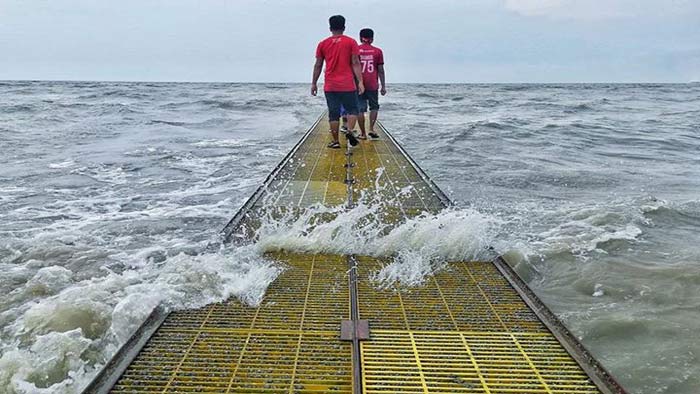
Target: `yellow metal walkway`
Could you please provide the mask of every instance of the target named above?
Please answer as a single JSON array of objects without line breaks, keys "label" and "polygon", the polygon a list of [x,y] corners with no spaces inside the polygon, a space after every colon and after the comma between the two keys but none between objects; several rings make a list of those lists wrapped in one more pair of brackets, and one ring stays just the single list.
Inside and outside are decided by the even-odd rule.
[{"label": "yellow metal walkway", "polygon": [[[389,261],[362,256],[308,255],[278,252],[269,255],[287,268],[268,288],[264,301],[257,309],[244,306],[234,299],[197,309],[166,313],[157,309],[85,392],[140,393],[562,393],[625,393],[622,389],[500,258],[490,262],[454,262],[419,287],[408,288],[396,283],[393,287],[378,289],[369,278]],[[438,212],[450,202],[381,126],[379,141],[364,141],[351,151],[328,149],[327,121],[321,117],[225,228],[225,236],[234,242],[249,241],[261,216],[299,211],[314,204],[352,206],[365,192],[383,195],[378,201],[391,201],[381,208],[380,219],[391,224],[422,212]],[[383,173],[377,182],[377,169]]]}]

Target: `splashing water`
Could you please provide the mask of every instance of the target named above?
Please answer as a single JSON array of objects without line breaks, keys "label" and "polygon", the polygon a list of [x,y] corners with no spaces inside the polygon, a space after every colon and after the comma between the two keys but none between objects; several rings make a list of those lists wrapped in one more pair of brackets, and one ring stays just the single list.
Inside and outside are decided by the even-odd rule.
[{"label": "splashing water", "polygon": [[379,219],[387,208],[399,205],[404,194],[410,193],[410,186],[401,191],[398,195],[387,197],[387,185],[381,182],[383,172],[380,168],[376,173],[374,190],[364,192],[357,203],[349,209],[342,207],[329,207],[318,204],[300,212],[273,210],[268,211],[256,233],[256,243],[264,251],[285,250],[303,253],[363,255],[375,257],[390,257],[393,261],[374,276],[375,281],[385,286],[396,280],[408,285],[418,285],[429,275],[449,261],[480,260],[494,257],[494,252],[490,249],[502,221],[472,209],[449,208],[435,214],[425,212],[415,217],[405,219],[397,224]]}]

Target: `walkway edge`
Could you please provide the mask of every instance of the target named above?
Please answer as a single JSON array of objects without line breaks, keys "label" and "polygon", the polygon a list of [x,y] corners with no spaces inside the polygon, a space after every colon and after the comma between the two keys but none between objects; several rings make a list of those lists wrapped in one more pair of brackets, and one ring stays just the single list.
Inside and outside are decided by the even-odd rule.
[{"label": "walkway edge", "polygon": [[506,261],[503,257],[499,256],[492,261],[495,266],[507,280],[524,301],[550,331],[565,349],[579,365],[603,394],[628,394],[616,380],[583,345],[566,327],[556,315],[544,304]]},{"label": "walkway edge", "polygon": [[383,131],[389,138],[392,142],[405,157],[407,160],[422,179],[430,188],[435,194],[445,207],[449,207],[453,205],[453,203],[444,193],[432,180],[417,164],[413,159],[398,142],[393,136],[380,121],[376,122],[379,124]]},{"label": "walkway edge", "polygon": [[151,313],[148,317],[111,359],[102,369],[89,385],[81,392],[84,394],[107,394],[117,382],[127,368],[132,362],[157,330],[169,314],[163,307],[159,305]]},{"label": "walkway edge", "polygon": [[302,138],[297,142],[291,150],[277,165],[269,174],[263,183],[248,199],[221,231],[224,243],[230,241],[233,233],[245,216],[264,194],[266,189],[277,175],[285,166],[311,134],[315,128],[324,118],[326,113],[324,111],[306,132]]}]

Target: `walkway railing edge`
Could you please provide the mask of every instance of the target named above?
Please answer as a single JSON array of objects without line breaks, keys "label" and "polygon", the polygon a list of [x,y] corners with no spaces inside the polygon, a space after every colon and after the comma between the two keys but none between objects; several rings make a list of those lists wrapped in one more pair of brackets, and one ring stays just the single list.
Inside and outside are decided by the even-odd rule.
[{"label": "walkway railing edge", "polygon": [[379,120],[378,123],[381,127],[384,132],[407,160],[411,164],[412,168],[416,171],[424,182],[428,185],[445,207],[453,206],[453,203],[446,195],[432,180],[417,164],[413,159]]},{"label": "walkway railing edge", "polygon": [[277,165],[269,174],[261,186],[252,194],[229,222],[224,227],[221,231],[224,243],[225,242],[229,241],[232,234],[244,217],[259,200],[264,194],[267,188],[277,175],[285,166],[302,145],[308,138],[316,127],[324,118],[326,112],[324,111],[306,132],[304,135],[291,150]]},{"label": "walkway railing edge", "polygon": [[120,348],[110,360],[95,377],[91,383],[83,390],[83,394],[108,394],[124,372],[151,338],[167,317],[169,312],[159,304],[151,313],[147,318],[124,344]]},{"label": "walkway railing edge", "polygon": [[559,342],[579,365],[599,389],[605,394],[628,394],[625,390],[617,381],[567,328],[561,321],[539,298],[520,277],[501,255],[492,261],[492,262],[530,308],[552,333]]}]

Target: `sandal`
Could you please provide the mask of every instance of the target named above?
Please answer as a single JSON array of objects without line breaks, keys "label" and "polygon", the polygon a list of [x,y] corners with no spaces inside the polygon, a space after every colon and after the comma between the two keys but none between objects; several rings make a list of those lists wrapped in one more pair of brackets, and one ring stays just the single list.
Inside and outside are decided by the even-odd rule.
[{"label": "sandal", "polygon": [[340,149],[341,146],[340,146],[339,142],[332,142],[328,144],[327,147],[333,149]]},{"label": "sandal", "polygon": [[349,144],[353,147],[359,144],[359,142],[352,133],[353,132],[346,132],[345,135],[347,139]]}]

